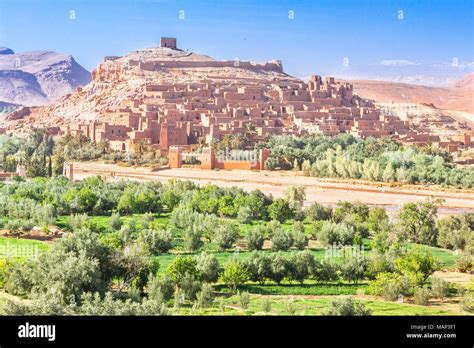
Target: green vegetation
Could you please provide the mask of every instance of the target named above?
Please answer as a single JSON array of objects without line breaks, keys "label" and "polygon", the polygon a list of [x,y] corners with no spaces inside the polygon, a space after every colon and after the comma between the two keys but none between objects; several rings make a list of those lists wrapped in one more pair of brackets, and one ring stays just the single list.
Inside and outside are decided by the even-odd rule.
[{"label": "green vegetation", "polygon": [[[28,239],[0,238],[0,248],[4,243],[31,245],[40,250],[37,257],[30,258],[17,255],[9,259],[0,255],[0,284],[8,293],[28,300],[6,301],[4,311],[9,314],[25,314],[118,315],[127,313],[145,315],[184,314],[263,314],[299,315],[304,313],[322,315],[374,315],[391,311],[409,314],[449,314],[426,307],[389,303],[403,296],[425,305],[428,294],[437,301],[458,294],[451,287],[430,276],[438,269],[460,267],[468,270],[472,247],[472,214],[466,213],[457,220],[437,219],[437,200],[404,205],[395,219],[390,219],[383,208],[373,208],[360,203],[341,202],[331,207],[315,204],[303,209],[304,190],[299,186],[288,187],[282,198],[274,199],[258,191],[247,192],[237,188],[222,188],[212,185],[198,186],[186,181],[172,181],[168,183],[106,182],[96,176],[76,183],[60,177],[13,181],[0,187],[0,211],[5,227],[16,235],[27,235],[35,225],[47,236],[54,226],[62,229],[68,234],[48,244]],[[353,299],[331,302],[330,296],[348,295],[356,297],[365,293],[377,296],[377,301]],[[289,300],[284,297],[329,296],[307,300],[315,307],[304,309],[300,299]],[[449,232],[459,228],[465,231],[447,243]],[[439,249],[439,245],[463,251],[457,255],[451,249]],[[240,310],[228,310],[233,304]]]},{"label": "green vegetation", "polygon": [[388,138],[357,138],[351,135],[326,136],[320,135],[309,135],[298,137],[283,135],[275,135],[258,144],[259,148],[270,148],[271,154],[266,164],[267,169],[291,169],[295,168],[295,163],[301,165],[304,174],[319,177],[327,177],[361,179],[386,182],[425,183],[470,188],[474,186],[474,167],[456,168],[452,162],[452,158],[445,150],[441,150],[430,147],[422,148],[413,146],[405,147]]}]

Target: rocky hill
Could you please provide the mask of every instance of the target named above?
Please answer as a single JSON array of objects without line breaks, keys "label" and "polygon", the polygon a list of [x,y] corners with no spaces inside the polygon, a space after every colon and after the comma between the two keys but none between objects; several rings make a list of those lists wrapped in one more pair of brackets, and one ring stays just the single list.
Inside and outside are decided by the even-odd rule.
[{"label": "rocky hill", "polygon": [[[146,93],[146,86],[154,84],[174,84],[179,85],[191,83],[217,83],[221,86],[245,83],[258,83],[265,84],[274,82],[289,83],[302,83],[302,81],[283,72],[282,63],[276,60],[264,63],[237,61],[218,61],[208,56],[178,49],[174,49],[163,47],[152,47],[131,52],[123,57],[111,56],[105,57],[103,62],[92,72],[92,79],[89,83],[70,95],[66,93],[59,93],[55,95],[67,94],[54,103],[39,109],[27,117],[28,121],[21,122],[13,127],[19,129],[23,127],[28,128],[32,126],[41,127],[48,127],[54,125],[63,125],[75,121],[104,120],[104,115],[107,111],[118,108],[124,100],[143,98]],[[29,89],[24,88],[22,93],[36,96],[38,101],[48,99],[42,96],[47,89],[52,90],[53,85],[58,83],[64,87],[64,91],[72,91],[65,84],[59,81],[51,80],[48,86],[40,83],[34,84],[35,79],[31,77],[32,81],[28,85]],[[10,75],[20,76],[21,72],[16,70],[7,72]],[[34,64],[27,71],[33,71]]]},{"label": "rocky hill", "polygon": [[0,47],[0,101],[4,102],[29,106],[40,105],[47,105],[63,96],[73,92],[79,86],[85,85],[90,81],[91,77],[90,73],[75,61],[72,56],[49,51],[35,51],[15,53],[10,48]]}]

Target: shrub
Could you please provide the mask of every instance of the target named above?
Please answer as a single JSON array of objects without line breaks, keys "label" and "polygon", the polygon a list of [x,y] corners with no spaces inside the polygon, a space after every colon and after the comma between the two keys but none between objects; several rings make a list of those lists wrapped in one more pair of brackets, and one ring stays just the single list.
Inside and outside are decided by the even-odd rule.
[{"label": "shrub", "polygon": [[189,273],[186,273],[182,279],[180,288],[183,292],[186,299],[190,301],[192,301],[196,300],[196,297],[199,291],[201,291],[202,285],[201,281],[194,275]]},{"label": "shrub", "polygon": [[311,172],[311,162],[308,160],[304,160],[301,167],[304,176],[310,176]]},{"label": "shrub", "polygon": [[72,231],[74,231],[88,226],[89,217],[85,214],[74,214],[76,215],[71,215],[67,218],[66,223],[68,229]]},{"label": "shrub", "polygon": [[308,218],[313,221],[330,220],[332,215],[332,209],[331,207],[322,205],[317,203],[313,203],[310,207],[306,209],[305,213]]},{"label": "shrub", "polygon": [[111,230],[114,231],[119,230],[122,226],[122,222],[119,213],[113,213],[109,219],[109,221],[108,223]]},{"label": "shrub", "polygon": [[366,272],[367,266],[367,262],[364,258],[358,257],[352,257],[347,260],[343,264],[341,268],[342,277],[347,281],[356,283],[364,278]]},{"label": "shrub", "polygon": [[354,298],[348,297],[350,298],[345,298],[333,300],[328,311],[326,315],[333,316],[371,316],[371,311],[362,303],[353,299]]},{"label": "shrub", "polygon": [[4,287],[6,292],[15,295],[21,295],[30,292],[33,286],[33,277],[34,269],[32,264],[28,263],[23,263],[16,262],[5,265],[4,276],[3,274],[4,282]]},{"label": "shrub", "polygon": [[271,261],[269,257],[265,254],[254,251],[244,262],[246,268],[251,281],[255,281],[261,283],[259,284],[264,284],[266,279],[270,278],[271,268]]},{"label": "shrub", "polygon": [[442,218],[437,220],[437,225],[439,232],[437,242],[441,247],[456,250],[466,250],[470,239],[472,239],[472,232],[474,228],[473,224],[474,218],[474,214],[470,213],[465,213],[459,216],[455,215]]},{"label": "shrub", "polygon": [[279,221],[275,220],[271,220],[265,225],[264,232],[266,236],[270,238],[279,230],[283,228],[282,225]]},{"label": "shrub", "polygon": [[317,237],[321,230],[324,223],[324,221],[315,221],[311,224],[310,229],[310,234],[312,238],[317,239]]},{"label": "shrub", "polygon": [[367,290],[369,294],[377,296],[381,296],[385,299],[390,301],[394,301],[398,299],[400,295],[403,295],[407,293],[409,289],[408,279],[397,273],[384,272],[377,275],[375,280],[369,282]]},{"label": "shrub", "polygon": [[269,279],[277,283],[278,284],[287,276],[288,264],[288,260],[283,256],[279,253],[274,253],[270,255],[270,266],[271,264],[270,270]]},{"label": "shrub", "polygon": [[196,263],[196,267],[197,271],[201,274],[201,280],[208,282],[214,282],[218,279],[219,265],[218,261],[214,255],[205,253],[201,253],[201,254],[195,257]]},{"label": "shrub", "polygon": [[287,312],[289,315],[294,316],[296,313],[296,306],[293,299],[289,299],[285,304],[285,308]]},{"label": "shrub", "polygon": [[292,235],[293,239],[293,243],[296,248],[300,250],[302,250],[306,247],[308,243],[308,239],[305,233],[304,226],[302,222],[300,221],[296,221],[293,225],[293,231]]},{"label": "shrub", "polygon": [[373,233],[373,236],[370,243],[372,249],[373,249],[380,254],[383,254],[387,252],[390,246],[389,237],[389,235],[387,231],[381,231],[379,232]]},{"label": "shrub", "polygon": [[265,238],[265,230],[263,226],[257,226],[256,228],[252,230],[248,230],[246,234],[246,238],[247,246],[248,250],[261,250],[263,246]]},{"label": "shrub", "polygon": [[324,282],[333,281],[337,280],[339,278],[338,273],[339,267],[335,262],[325,259],[324,258],[321,262],[317,262],[313,274],[316,280],[320,282]]},{"label": "shrub", "polygon": [[177,313],[178,312],[181,307],[185,299],[185,296],[182,290],[178,289],[177,289],[174,294],[174,299],[173,301],[174,305],[174,309]]},{"label": "shrub", "polygon": [[461,299],[460,304],[460,306],[461,310],[466,312],[471,313],[474,311],[474,298],[472,294],[468,293],[465,293]]},{"label": "shrub", "polygon": [[153,214],[148,212],[144,214],[141,219],[141,223],[142,229],[150,229],[151,226],[150,226],[154,219]]},{"label": "shrub", "polygon": [[127,296],[132,302],[140,302],[141,300],[141,290],[135,287],[131,287],[128,289]]},{"label": "shrub", "polygon": [[458,259],[456,265],[457,269],[461,272],[463,273],[467,273],[471,272],[472,268],[473,261],[471,255],[467,254],[468,253],[463,253]]},{"label": "shrub", "polygon": [[339,244],[346,245],[352,244],[355,235],[355,231],[354,227],[349,225],[345,223],[340,223],[340,224],[328,221],[325,221],[322,225],[321,230],[317,234],[317,238],[322,244],[327,245]]},{"label": "shrub", "polygon": [[316,267],[316,263],[312,253],[308,250],[305,251],[296,253],[292,255],[288,263],[288,273],[287,275],[290,280],[298,281],[302,284],[304,280],[308,278],[313,274]]},{"label": "shrub", "polygon": [[268,206],[268,213],[269,217],[273,220],[276,220],[282,223],[283,222],[287,220],[292,218],[294,216],[294,212],[291,208],[289,202],[284,199],[280,198],[275,200]]},{"label": "shrub", "polygon": [[150,276],[147,284],[148,298],[153,299],[158,299],[160,298],[164,301],[168,301],[173,297],[174,289],[174,284],[172,279],[168,275],[163,275],[160,279],[155,276]]},{"label": "shrub", "polygon": [[393,261],[388,254],[371,254],[368,259],[367,270],[366,274],[368,279],[374,280],[379,273],[388,272],[393,272],[394,270]]},{"label": "shrub", "polygon": [[197,302],[199,305],[199,307],[203,308],[212,306],[214,299],[212,285],[211,285],[207,283],[203,283],[202,286],[201,290],[197,295]]},{"label": "shrub", "polygon": [[242,309],[245,310],[247,309],[250,303],[250,296],[248,292],[239,292],[239,304]]},{"label": "shrub", "polygon": [[0,259],[0,288],[3,288],[4,286],[5,274],[7,266],[7,263],[5,259]]},{"label": "shrub", "polygon": [[23,219],[12,219],[7,221],[5,228],[8,230],[15,231],[27,231],[31,230],[34,226],[34,222],[33,220]]},{"label": "shrub", "polygon": [[414,303],[418,305],[422,305],[424,306],[428,305],[431,294],[429,289],[422,287],[418,288],[417,288],[414,293]]},{"label": "shrub", "polygon": [[126,244],[132,240],[134,236],[132,231],[128,225],[123,225],[118,232],[123,244]]},{"label": "shrub", "polygon": [[165,230],[153,231],[155,230],[143,230],[140,235],[140,239],[146,244],[149,249],[150,253],[154,254],[161,253],[166,253],[172,248],[173,244],[173,236],[171,231]]},{"label": "shrub", "polygon": [[236,259],[232,259],[225,265],[223,273],[221,275],[221,281],[228,285],[232,291],[235,291],[237,288],[248,280],[248,273],[245,267],[241,262]]},{"label": "shrub", "polygon": [[366,223],[369,231],[371,235],[382,232],[382,231],[386,231],[389,224],[389,218],[384,207],[374,207],[370,209]]},{"label": "shrub", "polygon": [[262,309],[264,313],[269,313],[271,311],[271,307],[272,303],[270,299],[268,298],[264,298],[262,301]]},{"label": "shrub", "polygon": [[438,206],[438,201],[426,201],[428,202],[414,203],[408,203],[404,204],[400,212],[400,228],[409,241],[420,244],[435,245],[437,240],[438,232],[436,224],[436,218]]},{"label": "shrub", "polygon": [[187,228],[183,233],[183,237],[184,247],[186,250],[193,251],[199,250],[203,244],[203,242],[201,239],[202,235],[201,231],[192,229],[193,228]]},{"label": "shrub", "polygon": [[435,260],[431,253],[427,250],[421,251],[416,248],[411,250],[405,255],[396,259],[395,260],[395,269],[401,273],[409,278],[412,285],[422,285],[427,278],[437,269],[437,265]]},{"label": "shrub", "polygon": [[442,301],[449,293],[449,283],[440,278],[436,277],[432,277],[431,280],[431,289],[433,296],[440,298]]},{"label": "shrub", "polygon": [[272,248],[274,250],[281,250],[285,251],[290,249],[293,243],[293,239],[291,233],[287,231],[282,228],[281,228],[276,231],[275,232],[271,238]]},{"label": "shrub", "polygon": [[240,207],[237,214],[237,220],[241,223],[245,224],[249,224],[252,220],[252,212],[250,207],[244,206],[242,207]]},{"label": "shrub", "polygon": [[218,246],[219,250],[223,251],[231,248],[236,241],[239,235],[235,225],[231,224],[224,224],[219,226],[218,226],[214,233],[213,238],[213,242]]}]

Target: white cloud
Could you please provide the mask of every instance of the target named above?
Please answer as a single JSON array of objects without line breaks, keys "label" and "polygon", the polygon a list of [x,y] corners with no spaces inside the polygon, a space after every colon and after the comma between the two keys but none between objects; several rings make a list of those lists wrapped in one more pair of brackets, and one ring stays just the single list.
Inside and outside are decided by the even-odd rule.
[{"label": "white cloud", "polygon": [[396,59],[394,60],[384,60],[380,62],[380,65],[389,66],[402,66],[413,65],[417,65],[416,63],[406,60],[400,59]]}]

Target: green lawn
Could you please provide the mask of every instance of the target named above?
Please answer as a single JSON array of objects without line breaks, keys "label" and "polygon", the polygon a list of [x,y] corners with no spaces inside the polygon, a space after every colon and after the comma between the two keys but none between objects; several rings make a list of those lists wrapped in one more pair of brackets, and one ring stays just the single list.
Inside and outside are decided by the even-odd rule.
[{"label": "green lawn", "polygon": [[[259,284],[245,284],[240,287],[240,291],[246,291],[253,294],[270,295],[313,295],[317,296],[322,295],[355,295],[359,293],[364,293],[367,287],[366,283],[355,284],[351,283],[343,282],[319,283],[312,280],[306,280],[303,284],[295,283],[283,282],[279,285],[269,282],[263,285]],[[219,289],[225,292],[229,291],[227,287],[223,285],[218,285],[214,288]]]},{"label": "green lawn", "polygon": [[48,250],[49,246],[47,243],[41,241],[29,239],[0,237],[0,259],[8,257],[18,258],[23,259],[33,257],[44,251]]},{"label": "green lawn", "polygon": [[[90,221],[105,229],[109,227],[110,216],[99,215],[101,216],[89,216],[89,221]],[[142,220],[143,214],[132,214],[134,215],[121,216],[121,221],[125,224],[129,224],[131,220],[135,220],[136,228],[138,229],[142,229]],[[155,217],[154,223],[160,228],[166,228],[168,225],[170,217],[170,213],[163,213]],[[67,223],[68,215],[61,215],[56,220],[56,225],[61,228],[67,227]]]},{"label": "green lawn", "polygon": [[410,249],[416,246],[417,246],[422,250],[428,250],[433,256],[436,260],[440,262],[441,266],[444,268],[450,268],[454,267],[457,261],[458,257],[457,255],[453,253],[453,251],[436,247],[429,246],[423,245],[419,245],[410,243],[408,247]]}]

